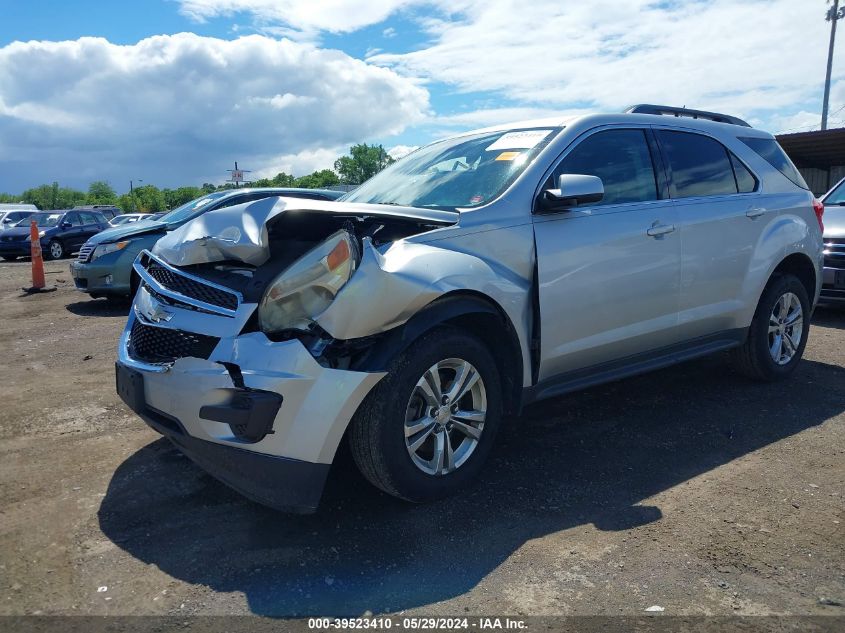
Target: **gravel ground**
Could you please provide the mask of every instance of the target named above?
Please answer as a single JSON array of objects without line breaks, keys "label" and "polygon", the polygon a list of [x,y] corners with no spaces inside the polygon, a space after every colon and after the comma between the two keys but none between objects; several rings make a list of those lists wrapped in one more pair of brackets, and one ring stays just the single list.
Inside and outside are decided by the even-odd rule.
[{"label": "gravel ground", "polygon": [[658,604],[666,615],[800,614],[845,616],[845,311],[817,311],[802,365],[790,381],[772,385],[751,384],[726,368],[723,357],[714,357],[530,406],[521,417],[510,419],[480,483],[464,495],[433,505],[409,506],[377,492],[358,476],[345,453],[335,465],[320,511],[311,517],[287,516],[253,505],[200,471],[126,409],[114,393],[113,365],[116,342],[128,312],[74,291],[65,261],[47,263],[47,279],[58,291],[24,298],[19,288],[29,285],[29,262],[0,264],[0,500],[0,614],[181,614],[354,615],[402,611],[415,614],[640,614]]}]

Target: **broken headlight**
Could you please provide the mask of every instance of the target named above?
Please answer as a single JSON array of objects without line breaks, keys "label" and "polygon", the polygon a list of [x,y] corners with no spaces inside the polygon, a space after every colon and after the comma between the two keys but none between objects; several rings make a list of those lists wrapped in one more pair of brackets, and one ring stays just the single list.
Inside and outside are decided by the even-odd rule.
[{"label": "broken headlight", "polygon": [[353,273],[357,265],[357,245],[349,232],[342,230],[335,233],[296,261],[270,283],[261,300],[258,311],[259,324],[262,331],[270,333],[290,329],[306,330],[316,317],[328,307]]}]

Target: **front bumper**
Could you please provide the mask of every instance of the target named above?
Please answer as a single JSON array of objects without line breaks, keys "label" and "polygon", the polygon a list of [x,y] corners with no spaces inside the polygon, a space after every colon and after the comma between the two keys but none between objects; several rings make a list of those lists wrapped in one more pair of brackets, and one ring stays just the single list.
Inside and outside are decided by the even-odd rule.
[{"label": "front bumper", "polygon": [[[31,248],[29,240],[17,240],[12,242],[8,242],[0,241],[0,256],[31,256]],[[45,247],[42,243],[42,249]]]},{"label": "front bumper", "polygon": [[822,271],[822,287],[819,299],[819,304],[845,304],[845,269],[841,269],[829,267],[824,267]]},{"label": "front bumper", "polygon": [[70,265],[70,270],[76,289],[95,296],[127,296],[131,294],[130,284],[132,264],[138,253],[137,250],[124,249],[116,252],[107,254],[88,262],[73,261]]},{"label": "front bumper", "polygon": [[[298,339],[274,343],[260,332],[240,334],[257,305],[240,303],[233,316],[220,316],[158,303],[144,285],[136,295],[131,314],[118,347],[118,376],[123,368],[138,376],[139,388],[118,390],[122,398],[153,428],[169,437],[183,452],[211,474],[251,499],[275,508],[300,512],[316,509],[328,469],[349,422],[363,399],[384,374],[333,369],[321,366]],[[185,357],[166,363],[151,363],[133,356],[131,341],[133,328],[138,321],[144,327],[199,333],[219,339],[207,358]],[[281,404],[267,424],[268,433],[257,441],[245,441],[230,423],[237,418],[245,394],[254,392],[277,395]],[[144,315],[155,315],[160,321],[154,322]],[[236,412],[227,418],[226,410]]]}]

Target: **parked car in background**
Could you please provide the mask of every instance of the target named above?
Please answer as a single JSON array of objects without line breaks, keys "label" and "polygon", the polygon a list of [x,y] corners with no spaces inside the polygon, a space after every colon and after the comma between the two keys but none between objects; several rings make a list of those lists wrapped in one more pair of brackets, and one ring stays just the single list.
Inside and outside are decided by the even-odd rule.
[{"label": "parked car in background", "polygon": [[[25,205],[33,207],[30,209],[18,209],[8,210],[0,208],[0,231],[10,228],[20,221],[29,217],[38,210],[32,205]],[[8,205],[11,206],[25,206],[23,205]]]},{"label": "parked car in background", "polygon": [[800,363],[821,286],[823,209],[773,136],[729,115],[642,104],[624,113],[563,117],[493,127],[438,141],[397,161],[336,203],[276,198],[215,210],[166,235],[134,262],[142,281],[118,348],[117,389],[126,404],[210,474],[262,504],[299,512],[314,510],[341,440],[346,442],[361,473],[380,490],[411,502],[424,502],[450,495],[473,481],[490,453],[500,421],[534,401],[729,349],[738,372],[762,382],[788,378]]},{"label": "parked car in background", "polygon": [[108,222],[105,217],[96,212],[88,212],[56,210],[35,213],[19,222],[13,227],[0,233],[0,255],[4,259],[11,261],[23,256],[30,256],[30,222],[36,220],[43,254],[46,259],[58,259],[76,252],[88,238],[108,227]]},{"label": "parked car in background", "polygon": [[823,284],[821,292],[820,302],[827,304],[836,304],[845,306],[845,178],[843,178],[821,199],[825,209],[824,218],[824,257]]},{"label": "parked car in background", "polygon": [[162,215],[160,214],[130,213],[125,214],[120,214],[109,220],[109,225],[113,227],[136,222],[142,220],[147,220],[156,219]]},{"label": "parked car in background", "polygon": [[71,274],[77,289],[86,292],[95,298],[104,297],[115,300],[125,299],[135,292],[131,265],[142,250],[151,248],[160,237],[189,221],[211,210],[276,196],[307,198],[319,200],[335,200],[344,193],[329,190],[290,188],[254,188],[250,189],[236,189],[211,193],[189,202],[163,215],[156,220],[131,223],[109,229],[90,239],[80,250],[78,259],[71,264]]},{"label": "parked car in background", "polygon": [[113,218],[122,214],[122,210],[118,207],[114,205],[96,205],[86,205],[76,206],[71,210],[78,211],[94,211],[102,214],[107,220],[111,220]]}]

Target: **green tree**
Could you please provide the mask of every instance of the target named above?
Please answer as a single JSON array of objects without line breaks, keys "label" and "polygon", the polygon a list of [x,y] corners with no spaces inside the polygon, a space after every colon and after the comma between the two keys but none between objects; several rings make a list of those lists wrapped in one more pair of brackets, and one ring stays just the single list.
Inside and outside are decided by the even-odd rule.
[{"label": "green tree", "polygon": [[46,184],[24,191],[21,198],[24,202],[34,204],[41,210],[66,209],[84,203],[87,195],[81,191],[70,188],[66,188],[60,187],[56,181],[49,185]]},{"label": "green tree", "polygon": [[118,205],[124,213],[138,212],[141,213],[151,213],[162,212],[167,209],[165,198],[163,192],[153,185],[144,185],[134,188],[133,194],[125,194],[121,196],[118,201]]},{"label": "green tree", "polygon": [[205,195],[206,192],[202,189],[192,186],[180,187],[174,190],[168,189],[162,190],[166,205],[168,209],[174,209],[190,201]]},{"label": "green tree", "polygon": [[311,174],[297,178],[293,186],[304,188],[323,188],[335,185],[340,184],[340,179],[336,173],[329,169],[325,169],[316,171]]},{"label": "green tree", "polygon": [[357,185],[362,183],[395,161],[381,145],[358,144],[351,147],[348,156],[342,156],[335,161],[334,168],[343,183]]},{"label": "green tree", "polygon": [[88,193],[86,197],[86,202],[89,204],[115,204],[117,201],[117,196],[113,188],[106,181],[96,181],[89,184]]}]

